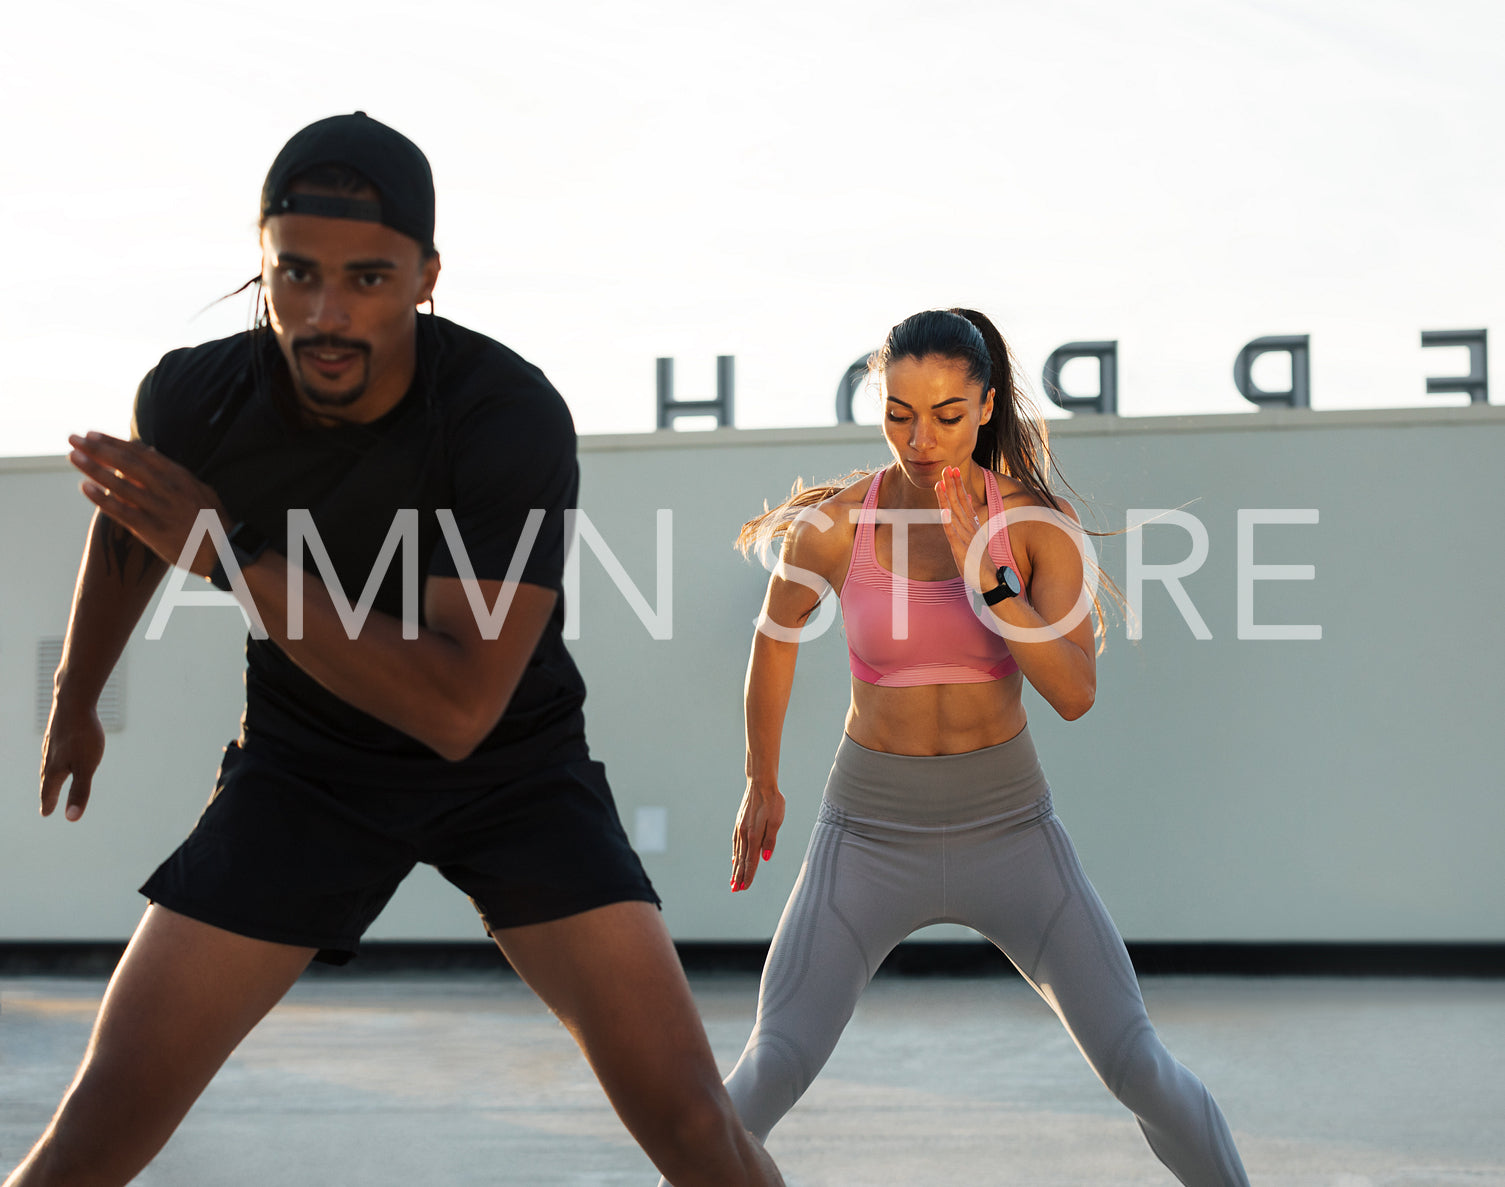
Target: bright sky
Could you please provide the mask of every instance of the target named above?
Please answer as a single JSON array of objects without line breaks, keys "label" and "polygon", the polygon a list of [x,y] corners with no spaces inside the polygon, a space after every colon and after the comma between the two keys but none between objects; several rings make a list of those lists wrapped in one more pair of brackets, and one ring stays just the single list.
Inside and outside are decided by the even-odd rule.
[{"label": "bright sky", "polygon": [[1505,329],[1504,6],[1473,0],[1051,0],[815,0],[729,5],[698,0],[305,2],[279,11],[223,2],[63,0],[10,10],[0,48],[5,173],[0,195],[11,275],[0,299],[0,455],[63,453],[68,431],[125,428],[136,381],[166,350],[243,329],[249,305],[241,298],[198,312],[257,271],[256,202],[267,165],[291,132],[324,115],[361,108],[412,137],[432,159],[439,192],[440,312],[503,340],[546,370],[587,434],[652,429],[655,357],[674,355],[681,399],[712,395],[716,354],[736,355],[739,425],[830,424],[840,375],[903,315],[937,305],[973,304],[1000,323],[1036,389],[1045,355],[1069,339],[1118,339],[1121,412],[1131,415],[1247,410],[1230,378],[1237,349],[1261,334],[1310,333],[1314,408],[1460,403],[1464,396],[1425,396],[1425,377],[1465,371],[1463,350],[1421,350],[1421,329]]}]

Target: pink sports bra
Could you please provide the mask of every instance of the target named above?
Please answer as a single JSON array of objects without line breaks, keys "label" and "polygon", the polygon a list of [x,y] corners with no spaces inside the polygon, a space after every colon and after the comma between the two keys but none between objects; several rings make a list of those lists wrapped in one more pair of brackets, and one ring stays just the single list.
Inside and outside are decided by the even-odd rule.
[{"label": "pink sports bra", "polygon": [[[870,516],[857,523],[850,566],[840,596],[853,676],[865,682],[886,687],[988,682],[1012,674],[1018,668],[1004,638],[979,619],[962,576],[938,581],[918,581],[899,576],[878,565],[874,545],[875,526],[870,514],[876,509],[883,471],[872,479],[862,507]],[[1016,568],[1006,528],[999,530],[988,543],[993,563]],[[907,638],[894,638],[895,589],[907,594]],[[994,475],[985,470],[989,519],[1002,515],[1003,505]],[[981,612],[992,614],[976,597]]]}]

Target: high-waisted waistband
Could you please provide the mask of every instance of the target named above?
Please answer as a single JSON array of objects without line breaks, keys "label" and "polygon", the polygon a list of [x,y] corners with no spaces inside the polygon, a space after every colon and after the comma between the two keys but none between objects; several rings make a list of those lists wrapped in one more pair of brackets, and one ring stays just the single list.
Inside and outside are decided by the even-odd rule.
[{"label": "high-waisted waistband", "polygon": [[849,815],[927,826],[959,824],[988,819],[1049,805],[1049,788],[1027,728],[1006,742],[978,750],[940,756],[913,756],[877,751],[861,746],[844,733],[825,790],[826,801]]}]

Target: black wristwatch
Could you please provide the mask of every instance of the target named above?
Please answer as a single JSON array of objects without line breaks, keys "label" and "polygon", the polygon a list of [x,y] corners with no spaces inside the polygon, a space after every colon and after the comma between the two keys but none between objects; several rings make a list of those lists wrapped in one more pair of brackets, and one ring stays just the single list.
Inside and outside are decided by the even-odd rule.
[{"label": "black wristwatch", "polygon": [[[232,526],[227,538],[238,568],[243,569],[251,564],[266,550],[269,542],[266,537],[243,519]],[[232,585],[224,566],[222,558],[217,558],[209,579],[216,588],[228,592],[232,591]]]},{"label": "black wristwatch", "polygon": [[1021,594],[1022,586],[1017,574],[1010,566],[1002,566],[997,569],[996,576],[998,584],[995,588],[982,594],[983,601],[990,606],[995,606],[1001,602]]}]

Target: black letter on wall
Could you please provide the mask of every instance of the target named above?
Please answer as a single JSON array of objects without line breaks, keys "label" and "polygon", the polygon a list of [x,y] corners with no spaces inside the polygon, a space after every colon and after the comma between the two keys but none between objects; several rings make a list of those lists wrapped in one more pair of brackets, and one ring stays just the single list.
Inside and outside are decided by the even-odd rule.
[{"label": "black letter on wall", "polygon": [[717,395],[714,400],[694,401],[676,401],[673,395],[674,358],[662,357],[657,359],[657,401],[658,429],[671,429],[674,421],[678,416],[714,414],[719,427],[731,427],[734,422],[734,355],[717,356]]},{"label": "black letter on wall", "polygon": [[856,393],[860,390],[868,373],[868,361],[871,355],[864,355],[849,366],[840,381],[836,395],[836,416],[838,424],[855,423],[853,408]]},{"label": "black letter on wall", "polygon": [[1429,377],[1426,381],[1427,394],[1462,392],[1469,394],[1471,403],[1488,404],[1487,355],[1487,333],[1485,329],[1474,330],[1421,331],[1421,344],[1423,348],[1450,346],[1467,346],[1469,354],[1469,370],[1467,375],[1448,377]]},{"label": "black letter on wall", "polygon": [[[1088,341],[1067,343],[1053,351],[1046,361],[1042,373],[1042,387],[1047,397],[1063,409],[1112,415],[1117,413],[1116,401],[1117,395],[1116,360],[1117,340],[1105,341]],[[1097,358],[1099,366],[1099,390],[1096,396],[1078,396],[1065,393],[1059,385],[1060,372],[1068,360],[1081,357]]]},{"label": "black letter on wall", "polygon": [[[1310,408],[1309,335],[1264,336],[1251,341],[1242,348],[1236,359],[1234,367],[1234,380],[1239,393],[1246,399],[1258,406],[1284,405],[1295,408]],[[1270,392],[1259,388],[1252,382],[1251,371],[1254,360],[1265,353],[1284,352],[1290,354],[1291,376],[1291,389],[1281,392]]]}]

